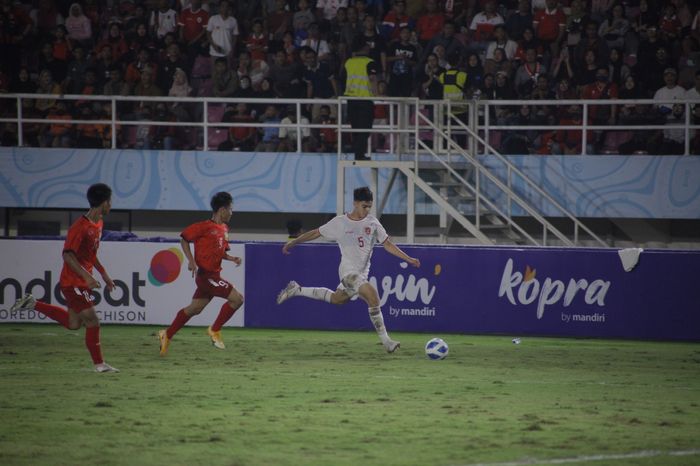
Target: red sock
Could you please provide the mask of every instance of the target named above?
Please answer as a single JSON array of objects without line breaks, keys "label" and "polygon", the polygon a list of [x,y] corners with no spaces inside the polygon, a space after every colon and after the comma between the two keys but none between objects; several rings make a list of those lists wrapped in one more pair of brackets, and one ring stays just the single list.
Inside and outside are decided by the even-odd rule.
[{"label": "red sock", "polygon": [[85,343],[87,348],[91,355],[94,364],[99,364],[103,363],[103,361],[100,344],[100,327],[99,326],[95,327],[87,327],[85,335]]},{"label": "red sock", "polygon": [[237,309],[232,308],[228,302],[226,302],[222,306],[218,316],[215,321],[211,327],[212,331],[219,331],[222,327],[233,315]]},{"label": "red sock", "polygon": [[171,325],[167,330],[167,335],[168,339],[172,339],[175,334],[189,321],[190,317],[184,311],[182,308],[177,314]]},{"label": "red sock", "polygon": [[67,310],[58,306],[53,305],[49,304],[39,301],[37,301],[34,309],[39,312],[56,321],[66,328],[70,327],[69,326],[69,314]]}]

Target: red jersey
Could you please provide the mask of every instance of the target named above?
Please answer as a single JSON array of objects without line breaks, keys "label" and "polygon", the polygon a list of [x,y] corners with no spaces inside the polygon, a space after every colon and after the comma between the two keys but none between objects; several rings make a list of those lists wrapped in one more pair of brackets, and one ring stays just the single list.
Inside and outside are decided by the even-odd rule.
[{"label": "red jersey", "polygon": [[184,40],[188,43],[190,42],[202,32],[207,26],[209,18],[209,13],[204,10],[200,9],[195,13],[191,8],[187,8],[180,13],[178,20],[178,26],[182,27],[183,35]]},{"label": "red jersey", "polygon": [[[83,215],[70,227],[64,244],[63,253],[70,251],[74,253],[81,267],[91,274],[98,250],[103,227],[103,223],[102,219],[94,223]],[[60,283],[62,288],[87,288],[87,282],[64,262],[60,278]]]},{"label": "red jersey", "polygon": [[221,263],[226,251],[230,249],[228,242],[228,228],[226,224],[218,224],[211,220],[207,220],[190,225],[181,233],[181,237],[189,242],[194,242],[195,252],[195,261],[197,266],[204,271],[209,272],[219,272],[222,270]]}]

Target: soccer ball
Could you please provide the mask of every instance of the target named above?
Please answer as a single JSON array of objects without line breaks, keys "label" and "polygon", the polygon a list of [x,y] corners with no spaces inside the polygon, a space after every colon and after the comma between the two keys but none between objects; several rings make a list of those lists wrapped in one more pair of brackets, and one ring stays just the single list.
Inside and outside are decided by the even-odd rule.
[{"label": "soccer ball", "polygon": [[449,350],[448,346],[446,342],[440,338],[433,338],[426,343],[425,350],[427,357],[433,360],[440,360],[445,358],[448,354]]}]

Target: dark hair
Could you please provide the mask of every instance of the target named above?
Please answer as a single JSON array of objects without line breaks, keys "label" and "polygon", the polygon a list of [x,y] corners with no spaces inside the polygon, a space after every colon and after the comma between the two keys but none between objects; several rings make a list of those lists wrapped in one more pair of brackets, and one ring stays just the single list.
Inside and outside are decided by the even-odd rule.
[{"label": "dark hair", "polygon": [[354,52],[358,52],[362,50],[367,44],[367,41],[363,38],[365,37],[358,36],[353,40],[352,45],[352,51]]},{"label": "dark hair", "polygon": [[373,202],[373,194],[369,187],[364,187],[356,188],[353,192],[353,197],[354,201],[365,202]]},{"label": "dark hair", "polygon": [[288,231],[288,235],[291,237],[296,237],[300,235],[301,233],[302,228],[302,224],[301,220],[297,219],[292,219],[287,222],[286,227]]},{"label": "dark hair", "polygon": [[107,185],[103,183],[98,183],[90,186],[87,191],[87,197],[89,204],[91,208],[100,206],[103,203],[111,199],[112,192],[111,188]]},{"label": "dark hair", "polygon": [[220,208],[229,206],[233,203],[233,199],[231,195],[227,192],[217,192],[212,198],[210,204],[213,211],[214,212],[218,211]]}]

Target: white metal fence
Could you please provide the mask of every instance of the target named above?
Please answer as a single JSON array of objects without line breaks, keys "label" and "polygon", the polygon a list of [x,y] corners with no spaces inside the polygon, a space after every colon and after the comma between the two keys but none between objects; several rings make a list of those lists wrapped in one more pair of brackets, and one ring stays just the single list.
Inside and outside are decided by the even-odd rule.
[{"label": "white metal fence", "polygon": [[[666,137],[678,143],[682,154],[696,154],[700,145],[696,137],[700,124],[700,100],[687,101],[633,100],[480,100],[466,101],[456,106],[454,102],[419,100],[415,98],[399,98],[380,97],[372,99],[376,106],[385,106],[386,118],[375,122],[370,142],[376,150],[376,138],[383,137],[388,143],[382,150],[403,159],[420,154],[421,150],[414,151],[417,138],[437,152],[449,151],[449,145],[438,146],[434,131],[424,120],[416,117],[420,113],[450,134],[472,154],[490,153],[489,146],[502,153],[503,137],[523,136],[535,145],[543,143],[543,135],[564,132],[580,140],[580,154],[615,153],[591,144],[593,136],[599,140],[601,136],[622,133],[656,138],[659,142],[637,152],[654,154],[653,148],[663,147]],[[192,149],[211,150],[212,132],[235,128],[286,128],[295,133],[296,152],[303,152],[302,133],[307,130],[333,129],[337,134],[337,155],[344,153],[344,135],[364,130],[352,130],[346,122],[345,114],[347,98],[331,99],[276,99],[196,98],[23,94],[2,94],[0,98],[0,120],[6,133],[14,133],[17,146],[30,145],[29,133],[46,132],[51,125],[62,125],[76,128],[80,125],[100,126],[107,135],[105,147],[114,149],[131,147],[126,134],[133,133],[133,128],[165,127],[186,130],[191,133]],[[243,122],[221,121],[224,109],[239,103],[257,107],[272,104],[278,106],[292,106],[296,121],[290,124],[268,123],[261,121]],[[46,106],[59,101],[74,105],[102,106],[102,113],[95,118],[53,118],[37,111],[36,102],[42,102]],[[337,116],[333,125],[302,121],[302,116],[314,105],[328,105]],[[159,104],[189,107],[188,119],[176,118],[170,110],[167,119],[139,111],[146,108],[154,108]],[[627,124],[599,125],[591,116],[602,111],[618,113],[617,121]],[[460,121],[490,144],[480,144],[446,114],[461,114]],[[518,111],[526,107],[530,113],[544,113],[549,118],[519,118]],[[578,116],[577,121],[564,124],[561,116],[567,110]],[[633,108],[638,120],[619,116]],[[526,149],[537,152],[533,146]]]}]

